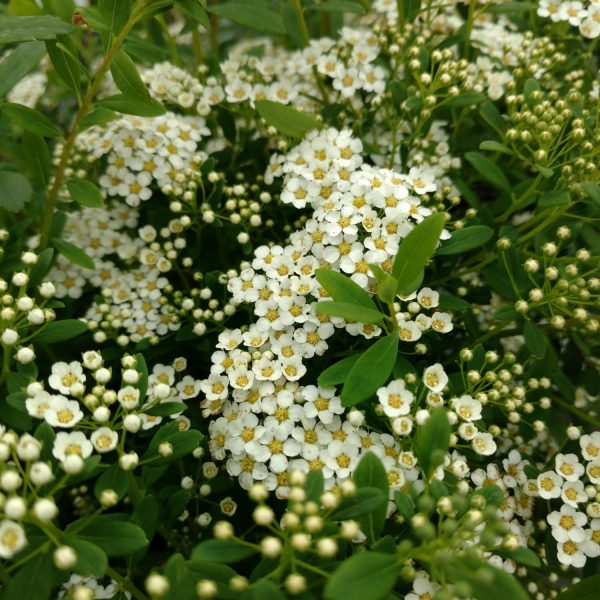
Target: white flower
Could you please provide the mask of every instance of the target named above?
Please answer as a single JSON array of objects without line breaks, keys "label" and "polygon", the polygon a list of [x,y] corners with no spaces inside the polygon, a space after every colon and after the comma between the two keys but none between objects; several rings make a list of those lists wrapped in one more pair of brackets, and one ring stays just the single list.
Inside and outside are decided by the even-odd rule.
[{"label": "white flower", "polygon": [[47,423],[54,427],[68,428],[72,428],[82,419],[84,415],[78,402],[74,400],[70,400],[63,396],[59,395],[50,396],[50,404],[43,416]]},{"label": "white flower", "polygon": [[597,485],[600,484],[600,458],[595,460],[588,463],[586,467],[586,472],[591,482],[592,483]]},{"label": "white flower", "polygon": [[409,413],[411,405],[414,400],[413,393],[406,389],[403,380],[399,379],[391,382],[386,386],[382,387],[377,390],[377,395],[380,403],[383,407],[384,414],[391,418],[400,417]]},{"label": "white flower", "polygon": [[99,453],[106,453],[115,449],[118,443],[119,438],[118,433],[107,427],[101,427],[92,433],[90,439],[95,449]]},{"label": "white flower", "polygon": [[537,476],[537,485],[539,496],[546,500],[559,497],[560,495],[563,482],[563,478],[559,475],[552,471],[546,471]]},{"label": "white flower", "polygon": [[555,471],[559,474],[567,481],[574,482],[580,479],[586,469],[578,461],[578,457],[574,454],[559,454],[556,455],[555,464]]},{"label": "white flower", "polygon": [[580,568],[584,566],[587,560],[586,553],[589,543],[584,541],[580,542],[576,542],[572,540],[568,540],[557,545],[557,559],[563,564],[572,566],[576,568]]},{"label": "white flower", "polygon": [[487,456],[492,455],[496,451],[497,447],[492,435],[489,433],[479,433],[472,439],[472,447],[476,453]]},{"label": "white flower", "polygon": [[594,433],[582,435],[579,440],[583,456],[586,460],[591,461],[596,459],[600,459],[600,431],[594,431]]},{"label": "white flower", "polygon": [[587,518],[585,514],[577,511],[572,507],[568,505],[562,505],[559,511],[554,511],[547,516],[547,521],[552,527],[551,531],[552,535],[556,541],[563,543],[569,540],[576,542],[580,542],[584,541],[585,537],[584,527],[587,522]]},{"label": "white flower", "polygon": [[439,293],[426,287],[420,290],[417,295],[417,301],[425,308],[436,308],[439,304]]},{"label": "white flower", "polygon": [[76,455],[83,459],[87,458],[93,453],[93,445],[82,432],[70,432],[72,433],[59,432],[54,441],[52,455],[60,461],[64,461],[69,455]]},{"label": "white flower", "polygon": [[0,556],[4,559],[10,559],[27,545],[27,542],[24,531],[21,525],[11,520],[6,519],[0,522]]},{"label": "white flower", "polygon": [[584,491],[584,485],[582,481],[570,482],[568,481],[563,484],[561,491],[561,499],[567,504],[573,507],[577,507],[578,504],[586,502],[588,498],[586,493]]},{"label": "white flower", "polygon": [[480,402],[469,395],[464,395],[453,402],[453,409],[459,417],[465,421],[471,422],[481,419],[482,406]]},{"label": "white flower", "polygon": [[422,571],[418,571],[413,581],[413,592],[409,593],[405,596],[405,600],[425,600],[433,597],[440,586],[431,582],[428,573]]},{"label": "white flower", "polygon": [[435,364],[425,369],[422,380],[425,386],[429,389],[435,392],[442,392],[448,381],[448,377],[441,364],[435,362]]},{"label": "white flower", "polygon": [[62,362],[54,363],[52,366],[52,373],[48,379],[49,386],[63,394],[69,394],[71,387],[76,383],[84,384],[86,380],[86,377],[83,371],[81,363],[74,361],[70,363]]},{"label": "white flower", "polygon": [[439,312],[435,312],[431,317],[431,328],[435,331],[442,333],[447,333],[452,331],[453,327],[452,320],[451,316],[447,313]]}]

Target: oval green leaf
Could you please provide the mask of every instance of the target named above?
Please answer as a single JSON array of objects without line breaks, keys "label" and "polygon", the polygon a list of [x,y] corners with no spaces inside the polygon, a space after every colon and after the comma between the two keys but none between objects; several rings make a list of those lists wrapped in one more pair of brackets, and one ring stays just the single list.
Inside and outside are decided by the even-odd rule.
[{"label": "oval green leaf", "polygon": [[450,239],[443,242],[437,252],[438,255],[450,255],[462,253],[482,246],[492,239],[494,232],[492,228],[482,225],[476,225],[462,229],[459,229],[452,232]]},{"label": "oval green leaf", "polygon": [[259,100],[255,102],[255,107],[260,116],[281,133],[295,139],[301,139],[309,130],[322,127],[319,121],[308,115],[283,104],[267,100]]},{"label": "oval green leaf", "polygon": [[78,179],[69,179],[66,184],[67,188],[72,199],[84,206],[95,208],[101,207],[104,203],[104,199],[101,192],[96,185],[89,181]]}]

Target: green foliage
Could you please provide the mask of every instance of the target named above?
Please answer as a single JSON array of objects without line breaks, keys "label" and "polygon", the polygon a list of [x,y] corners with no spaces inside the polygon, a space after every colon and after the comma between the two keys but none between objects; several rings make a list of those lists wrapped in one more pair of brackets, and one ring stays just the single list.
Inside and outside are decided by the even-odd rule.
[{"label": "green foliage", "polygon": [[437,467],[443,462],[444,456],[449,446],[451,429],[448,421],[447,412],[444,408],[438,407],[431,412],[431,415],[424,425],[418,430],[416,440],[415,451],[423,472],[426,478],[430,479]]},{"label": "green foliage", "polygon": [[0,109],[16,123],[26,130],[44,137],[59,137],[62,135],[60,129],[41,113],[26,106],[14,103],[3,103],[0,107]]},{"label": "green foliage", "polygon": [[4,96],[20,81],[39,64],[45,53],[45,48],[42,42],[31,41],[23,43],[16,47],[9,55],[4,57],[0,63],[0,97]]},{"label": "green foliage", "polygon": [[67,188],[72,199],[84,206],[95,208],[102,206],[104,202],[104,199],[100,191],[94,183],[85,180],[71,179],[66,182]]},{"label": "green foliage", "polygon": [[321,124],[314,118],[283,104],[267,100],[257,100],[255,104],[256,111],[268,124],[273,126],[282,134],[295,139],[301,139],[309,130],[321,128]]},{"label": "green foliage", "polygon": [[494,229],[483,225],[475,225],[466,228],[457,230],[453,232],[450,239],[442,243],[441,247],[437,251],[437,255],[450,255],[457,254],[478,248],[490,241],[494,234]]},{"label": "green foliage", "polygon": [[19,212],[29,202],[33,193],[32,187],[27,178],[19,173],[8,171],[0,171],[0,207],[11,212]]},{"label": "green foliage", "polygon": [[235,2],[226,2],[221,4],[208,6],[206,10],[211,14],[222,17],[230,21],[264,33],[284,34],[286,30],[282,18],[280,14],[262,5],[257,4],[253,5]]},{"label": "green foliage", "polygon": [[36,40],[54,40],[58,35],[69,34],[75,31],[75,28],[71,25],[54,16],[28,16],[10,17],[2,16],[0,19],[0,44],[9,44],[17,42],[24,42]]}]

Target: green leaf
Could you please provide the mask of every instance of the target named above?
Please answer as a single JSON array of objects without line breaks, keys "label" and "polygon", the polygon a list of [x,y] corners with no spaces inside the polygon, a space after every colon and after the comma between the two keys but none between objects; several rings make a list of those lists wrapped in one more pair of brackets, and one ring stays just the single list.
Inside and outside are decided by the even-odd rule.
[{"label": "green leaf", "polygon": [[471,589],[471,596],[478,600],[505,600],[509,598],[513,600],[528,600],[528,596],[516,579],[506,572],[496,568],[482,560],[460,555],[446,556],[446,560],[436,565],[446,576],[451,583],[468,583]]},{"label": "green leaf", "polygon": [[456,230],[451,235],[450,239],[443,242],[437,252],[438,255],[452,255],[462,253],[479,247],[490,241],[494,234],[494,229],[483,225],[476,225]]},{"label": "green leaf", "polygon": [[513,155],[513,151],[505,145],[501,143],[491,140],[487,140],[480,143],[479,148],[483,150],[494,151],[503,153],[509,155]]},{"label": "green leaf", "polygon": [[201,5],[201,3],[195,0],[188,1],[182,0],[176,0],[175,4],[179,10],[208,30],[210,29],[210,19]]},{"label": "green leaf", "polygon": [[496,310],[493,314],[493,319],[500,321],[509,321],[513,320],[519,316],[513,305],[503,305]]},{"label": "green leaf", "polygon": [[151,99],[150,95],[138,72],[136,65],[124,50],[119,50],[111,66],[111,71],[115,83],[126,99],[140,102],[146,104],[150,103]]},{"label": "green leaf", "polygon": [[0,60],[0,98],[6,94],[31,71],[38,65],[45,54],[45,48],[42,42],[33,41],[24,43],[13,49],[11,53]]},{"label": "green leaf", "polygon": [[[373,452],[367,452],[361,459],[355,470],[352,478],[359,489],[369,487],[373,487],[379,489],[387,500],[389,488],[387,473],[380,459]],[[385,523],[387,511],[387,501],[379,507],[375,509],[365,516],[360,519],[361,529],[367,536],[371,543],[379,538],[383,529]]]},{"label": "green leaf", "polygon": [[590,182],[585,182],[580,185],[584,190],[597,205],[600,209],[600,185]]},{"label": "green leaf", "polygon": [[365,551],[367,552],[358,553],[346,560],[336,569],[326,584],[324,596],[327,600],[379,600],[387,597],[395,585],[399,570],[397,559],[394,555]]},{"label": "green leaf", "polygon": [[79,539],[87,540],[100,548],[110,557],[127,556],[145,548],[149,544],[142,529],[138,525],[122,520],[118,515],[114,514],[96,515],[80,519],[69,524],[65,530],[66,534],[76,531]]},{"label": "green leaf", "polygon": [[45,326],[34,338],[34,342],[49,344],[68,340],[78,336],[87,331],[88,329],[86,324],[76,319],[66,319],[58,321],[54,321]]},{"label": "green leaf", "polygon": [[512,560],[517,563],[537,568],[541,566],[541,562],[537,554],[530,549],[525,547],[521,547],[514,550],[510,550],[503,548],[497,548],[493,550],[493,553],[508,559]]},{"label": "green leaf", "polygon": [[348,277],[338,272],[328,269],[316,269],[315,275],[318,282],[331,296],[335,301],[359,305],[372,310],[378,310],[369,293]]},{"label": "green leaf", "polygon": [[100,101],[99,105],[110,110],[125,114],[129,114],[147,117],[151,117],[163,115],[166,111],[165,107],[159,101],[152,99],[146,102],[142,102],[138,100],[133,100],[121,94],[108,97]]},{"label": "green leaf", "polygon": [[411,519],[415,512],[415,506],[413,501],[410,496],[398,490],[395,491],[394,498],[399,514],[407,521]]},{"label": "green leaf", "polygon": [[94,487],[94,495],[99,501],[103,490],[113,490],[117,495],[119,499],[123,498],[127,492],[129,487],[129,473],[120,468],[119,464],[114,464],[104,471],[96,481]]},{"label": "green leaf", "polygon": [[62,540],[66,545],[70,546],[76,551],[77,557],[77,561],[72,570],[81,575],[99,578],[103,577],[108,566],[108,559],[106,553],[99,547],[93,543],[83,539],[73,536],[67,536]]},{"label": "green leaf", "polygon": [[600,574],[595,574],[580,581],[558,596],[557,600],[597,600],[598,596],[598,591],[600,588]]},{"label": "green leaf", "polygon": [[398,293],[402,293],[420,274],[427,264],[434,252],[441,233],[446,221],[443,213],[434,213],[417,225],[413,229],[401,242],[392,267],[392,275],[398,282]]},{"label": "green leaf", "polygon": [[[158,432],[154,435],[146,452],[143,456],[144,461],[152,460],[150,464],[154,467],[163,466],[194,451],[197,447],[202,438],[202,434],[196,430],[179,431],[179,427],[178,423],[174,422],[160,428]],[[158,447],[162,442],[167,442],[171,444],[173,448],[172,454],[166,457],[161,456],[158,452]]]},{"label": "green leaf", "polygon": [[387,498],[380,489],[373,487],[364,487],[357,490],[353,496],[344,499],[339,506],[329,517],[330,520],[339,521],[357,519],[366,515],[375,510],[380,510],[382,506],[387,506]]},{"label": "green leaf", "polygon": [[343,359],[332,365],[320,374],[317,380],[318,384],[323,387],[328,387],[344,383],[354,365],[361,355],[359,352]]},{"label": "green leaf", "polygon": [[538,206],[541,208],[545,208],[555,206],[568,205],[570,201],[570,195],[568,190],[555,190],[548,192],[541,192],[538,202]]},{"label": "green leaf", "polygon": [[38,135],[45,137],[60,137],[62,134],[59,128],[43,114],[36,110],[17,103],[3,103],[0,107],[5,114],[24,129]]},{"label": "green leaf", "polygon": [[42,282],[43,279],[49,271],[54,255],[54,248],[46,248],[38,254],[37,262],[35,264],[32,268],[29,275],[29,283],[31,286],[35,286]]},{"label": "green leaf", "polygon": [[369,264],[369,267],[376,279],[378,284],[377,289],[377,297],[385,303],[390,304],[395,300],[398,283],[394,277],[388,274],[377,264]]},{"label": "green leaf", "polygon": [[487,485],[478,489],[473,492],[473,496],[478,495],[482,496],[486,502],[486,506],[491,506],[497,508],[499,508],[505,498],[503,490],[499,486],[495,485]]},{"label": "green leaf", "polygon": [[233,540],[228,540],[210,539],[199,544],[193,551],[191,556],[191,560],[201,559],[221,563],[234,563],[245,559],[257,553],[255,549],[250,547],[241,545]]},{"label": "green leaf", "polygon": [[207,12],[227,19],[230,21],[265,33],[269,32],[279,34],[285,33],[285,26],[281,15],[277,12],[266,7],[256,3],[248,4],[233,2],[228,2],[222,4],[207,6],[206,8]]},{"label": "green leaf", "polygon": [[48,55],[57,74],[64,84],[79,97],[80,95],[80,83],[82,76],[86,74],[85,68],[77,58],[77,49],[75,48],[72,39],[60,36],[59,42],[49,41],[45,42]]},{"label": "green leaf", "polygon": [[36,40],[50,40],[55,39],[58,34],[70,34],[75,31],[75,27],[54,16],[28,16],[8,17],[4,16],[0,18],[0,44],[6,44]]},{"label": "green leaf", "polygon": [[533,168],[537,171],[547,179],[552,177],[554,175],[554,171],[550,168],[535,164]]},{"label": "green leaf", "polygon": [[136,365],[137,371],[141,374],[137,384],[137,388],[140,392],[139,396],[142,403],[145,398],[147,393],[148,379],[148,371],[147,364],[144,357],[140,352],[135,355],[136,361]]},{"label": "green leaf", "polygon": [[494,14],[506,14],[519,12],[523,12],[528,10],[537,9],[537,4],[530,2],[506,2],[501,4],[489,6],[486,8],[486,12]]},{"label": "green leaf", "polygon": [[472,91],[467,91],[452,98],[444,103],[446,107],[453,108],[459,108],[476,105],[480,104],[486,100],[486,96],[480,93]]},{"label": "green leaf", "polygon": [[385,384],[393,369],[398,351],[398,337],[395,333],[379,339],[366,350],[358,359],[347,377],[341,395],[342,404],[347,407],[355,405],[373,395],[379,387]]},{"label": "green leaf", "polygon": [[89,181],[78,179],[71,179],[66,182],[67,188],[72,199],[84,206],[95,208],[101,207],[103,205],[104,201],[102,194],[95,184]]},{"label": "green leaf", "polygon": [[93,259],[88,256],[85,251],[71,243],[58,238],[51,238],[50,242],[53,247],[64,256],[72,262],[87,269],[94,269],[95,267]]},{"label": "green leaf", "polygon": [[91,112],[86,115],[82,120],[80,126],[82,130],[95,125],[102,125],[111,122],[119,117],[118,113],[102,106],[98,106]]},{"label": "green leaf", "polygon": [[29,599],[42,600],[46,600],[50,598],[53,585],[53,578],[54,568],[50,552],[44,552],[32,558],[27,561],[10,580],[8,584],[4,584],[2,588],[2,600],[24,600]]},{"label": "green leaf", "polygon": [[360,323],[381,323],[386,317],[386,315],[376,310],[369,309],[359,305],[346,302],[326,301],[317,303],[317,315],[329,315],[343,318],[347,321],[354,321]]},{"label": "green leaf", "polygon": [[321,470],[314,470],[307,473],[306,480],[304,487],[307,499],[316,502],[320,502],[320,497],[324,490],[324,478]]},{"label": "green leaf", "polygon": [[19,212],[31,199],[33,192],[30,182],[21,174],[9,171],[0,171],[0,208],[6,209],[10,212]]},{"label": "green leaf", "polygon": [[408,22],[414,21],[418,15],[421,9],[422,0],[400,0],[405,20]]},{"label": "green leaf", "polygon": [[98,9],[100,13],[104,18],[111,32],[116,35],[119,34],[127,22],[129,18],[131,8],[130,4],[130,0],[99,0],[98,5]]},{"label": "green leaf", "polygon": [[32,173],[32,179],[34,184],[42,188],[46,187],[49,181],[51,166],[50,156],[47,143],[42,136],[26,131],[22,135],[22,145],[24,153],[29,163]]},{"label": "green leaf", "polygon": [[524,325],[523,332],[526,347],[535,358],[542,358],[546,352],[547,340],[545,336],[539,328],[530,320],[526,320]]},{"label": "green leaf", "polygon": [[309,130],[321,128],[321,123],[311,116],[301,112],[280,103],[267,100],[259,100],[255,102],[255,107],[260,116],[284,135],[296,139],[302,138]]},{"label": "green leaf", "polygon": [[152,416],[168,416],[174,414],[181,413],[187,409],[187,405],[183,403],[179,402],[163,402],[149,409],[144,411],[145,414]]},{"label": "green leaf", "polygon": [[467,152],[465,155],[466,160],[475,168],[477,172],[481,175],[489,182],[496,187],[504,191],[509,192],[511,191],[511,186],[508,180],[500,168],[487,158],[476,152]]},{"label": "green leaf", "polygon": [[249,586],[241,595],[241,600],[286,600],[287,596],[275,583],[264,578],[262,578]]},{"label": "green leaf", "polygon": [[485,121],[496,130],[499,134],[503,135],[508,126],[506,121],[494,103],[487,99],[483,104],[481,110],[481,114]]},{"label": "green leaf", "polygon": [[443,407],[437,407],[432,411],[430,416],[423,426],[418,429],[416,437],[415,452],[421,466],[421,468],[428,481],[437,467],[443,463],[444,457],[449,447],[451,430],[446,411]]},{"label": "green leaf", "polygon": [[309,7],[308,10],[320,12],[338,12],[342,13],[346,12],[363,15],[367,12],[364,5],[360,3],[347,0],[329,0]]}]

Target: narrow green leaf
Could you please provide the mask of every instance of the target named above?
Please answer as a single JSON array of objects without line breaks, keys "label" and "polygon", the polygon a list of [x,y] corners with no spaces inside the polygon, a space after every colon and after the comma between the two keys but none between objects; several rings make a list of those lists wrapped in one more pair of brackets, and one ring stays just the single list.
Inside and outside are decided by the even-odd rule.
[{"label": "narrow green leaf", "polygon": [[324,490],[324,481],[323,472],[320,470],[314,470],[307,473],[306,480],[304,487],[307,499],[318,503]]},{"label": "narrow green leaf", "polygon": [[387,316],[379,311],[363,307],[363,306],[346,302],[326,301],[317,303],[317,315],[327,315],[340,317],[348,321],[353,321],[359,323],[381,323]]},{"label": "narrow green leaf", "polygon": [[41,283],[44,277],[46,276],[50,269],[54,255],[54,249],[50,247],[41,251],[38,255],[37,261],[31,269],[29,277],[29,284],[32,286],[36,286]]},{"label": "narrow green leaf", "polygon": [[[361,459],[354,472],[352,477],[358,488],[374,487],[380,490],[385,498],[388,499],[389,489],[389,484],[386,470],[381,461],[373,452],[367,452]],[[360,519],[361,529],[367,536],[371,543],[379,538],[383,529],[385,523],[387,511],[387,501]]]},{"label": "narrow green leaf", "polygon": [[257,550],[250,547],[244,546],[232,540],[227,540],[212,539],[199,543],[192,552],[191,560],[207,560],[219,563],[234,563],[245,559],[257,553]]},{"label": "narrow green leaf", "polygon": [[425,268],[435,249],[446,220],[443,213],[435,213],[426,218],[413,229],[401,242],[392,267],[392,275],[398,282],[398,293],[402,293],[419,275],[421,271]]},{"label": "narrow green leaf", "polygon": [[95,125],[102,125],[110,122],[118,118],[119,114],[107,108],[100,106],[98,106],[91,112],[86,115],[82,120],[80,126],[82,130]]},{"label": "narrow green leaf", "polygon": [[542,358],[546,352],[547,340],[545,336],[539,328],[530,320],[526,320],[524,325],[523,332],[526,347],[535,358]]},{"label": "narrow green leaf", "polygon": [[496,106],[492,101],[488,100],[483,103],[481,110],[481,114],[485,121],[495,129],[499,133],[503,135],[508,126],[506,121]]},{"label": "narrow green leaf", "polygon": [[130,0],[98,0],[98,9],[100,13],[105,19],[110,30],[113,34],[118,35],[128,21],[131,9],[131,4]]},{"label": "narrow green leaf", "polygon": [[119,50],[111,66],[111,71],[115,83],[126,99],[131,100],[138,101],[145,104],[150,103],[151,98],[147,89],[138,72],[136,65],[124,50]]},{"label": "narrow green leaf", "polygon": [[366,551],[354,555],[342,563],[334,572],[326,584],[324,597],[328,600],[378,600],[387,597],[393,588],[397,579],[399,571],[399,566],[396,556],[387,554]]},{"label": "narrow green leaf", "polygon": [[225,18],[232,22],[266,33],[269,32],[279,34],[285,33],[285,26],[281,15],[273,10],[255,3],[250,4],[246,4],[235,2],[227,2],[222,4],[206,6],[206,10],[210,13]]},{"label": "narrow green leaf", "polygon": [[[55,41],[47,41],[46,44],[47,53],[57,74],[64,84],[79,97],[80,95],[80,82],[82,77],[85,73],[85,69],[79,60],[74,57],[76,50],[73,46],[73,42],[68,38],[59,37],[60,45]],[[67,46],[71,46],[70,51],[64,51]]]},{"label": "narrow green leaf", "polygon": [[359,352],[343,359],[332,365],[320,374],[317,381],[320,386],[324,387],[328,387],[344,383],[347,377],[354,365],[361,355]]},{"label": "narrow green leaf", "polygon": [[[178,423],[174,422],[161,427],[152,439],[145,454],[143,456],[143,460],[152,460],[151,466],[156,467],[166,465],[194,451],[197,447],[202,438],[202,434],[196,430],[190,429],[186,431],[179,431]],[[158,453],[158,446],[164,442],[170,443],[174,449],[171,455],[163,457]]]},{"label": "narrow green leaf", "polygon": [[94,269],[95,267],[93,259],[88,256],[85,251],[71,243],[58,238],[51,238],[50,243],[55,249],[72,262],[87,269]]},{"label": "narrow green leaf", "polygon": [[24,153],[28,160],[32,173],[32,180],[34,184],[40,187],[45,188],[49,181],[51,166],[50,155],[46,141],[42,136],[26,131],[22,135],[22,145]]},{"label": "narrow green leaf", "polygon": [[130,114],[139,116],[150,117],[163,115],[166,111],[165,107],[159,101],[152,99],[146,102],[130,99],[120,94],[108,97],[100,101],[99,105],[110,110],[126,114]]},{"label": "narrow green leaf", "polygon": [[416,437],[415,451],[425,477],[429,480],[437,467],[443,462],[445,454],[449,447],[451,428],[448,419],[446,411],[443,407],[438,407],[433,410],[429,418],[422,427],[418,429]]},{"label": "narrow green leaf", "polygon": [[495,231],[489,227],[481,225],[476,225],[461,229],[455,230],[451,235],[450,239],[443,242],[437,252],[438,255],[450,255],[462,253],[482,246],[492,239]]},{"label": "narrow green leaf", "polygon": [[67,188],[72,199],[84,206],[95,208],[103,206],[104,200],[101,192],[96,185],[89,181],[78,179],[71,179],[66,182]]},{"label": "narrow green leaf", "polygon": [[309,7],[307,10],[319,12],[336,12],[343,13],[347,12],[362,15],[366,14],[366,9],[364,5],[358,2],[354,2],[349,0],[329,0]]},{"label": "narrow green leaf", "polygon": [[30,200],[33,193],[32,187],[28,179],[19,173],[8,171],[0,171],[0,208],[6,209],[10,212],[19,212]]},{"label": "narrow green leaf", "polygon": [[45,54],[45,47],[43,43],[38,41],[22,43],[0,61],[0,98],[4,97],[10,90],[38,65]]},{"label": "narrow green leaf", "polygon": [[330,520],[339,521],[354,519],[358,519],[368,514],[374,510],[378,510],[383,506],[387,505],[387,498],[380,489],[373,487],[364,487],[357,490],[354,495],[343,500],[342,502],[329,517]]},{"label": "narrow green leaf", "polygon": [[467,91],[452,98],[443,104],[449,108],[460,108],[468,106],[472,106],[480,104],[486,100],[486,96],[480,93],[472,91]]},{"label": "narrow green leaf", "polygon": [[24,129],[40,136],[53,138],[62,136],[62,131],[44,115],[38,111],[17,103],[3,103],[0,107],[5,114]]},{"label": "narrow green leaf", "polygon": [[117,494],[119,500],[125,496],[129,487],[129,473],[121,469],[119,465],[115,463],[105,470],[96,481],[94,487],[94,494],[97,499],[100,500],[102,492],[107,489],[112,490]]},{"label": "narrow green leaf", "polygon": [[514,550],[508,550],[502,547],[494,549],[493,553],[508,559],[512,560],[517,563],[537,568],[541,566],[541,562],[537,554],[530,549],[525,547],[521,547]]},{"label": "narrow green leaf", "polygon": [[144,411],[146,415],[154,416],[158,416],[162,417],[180,413],[187,409],[187,405],[181,402],[176,402],[164,402],[157,405],[149,409]]},{"label": "narrow green leaf", "polygon": [[311,116],[296,110],[280,103],[267,100],[259,100],[255,102],[255,107],[260,116],[281,133],[295,139],[301,139],[309,130],[321,128],[321,123]]},{"label": "narrow green leaf", "polygon": [[476,152],[467,152],[465,155],[466,160],[473,166],[480,175],[490,183],[496,187],[504,191],[509,192],[511,191],[511,186],[508,180],[500,168],[491,161],[482,155]]},{"label": "narrow green leaf", "polygon": [[64,319],[66,320],[54,321],[45,326],[34,338],[34,343],[54,343],[71,339],[78,336],[87,331],[87,325],[81,321],[74,319]]},{"label": "narrow green leaf", "polygon": [[317,280],[321,285],[331,296],[335,301],[356,304],[372,310],[377,310],[377,307],[369,293],[348,277],[338,272],[328,269],[316,269],[315,275]]},{"label": "narrow green leaf", "polygon": [[201,3],[195,0],[190,1],[180,0],[176,0],[175,4],[184,14],[200,24],[206,29],[210,30],[210,20]]},{"label": "narrow green leaf", "polygon": [[54,16],[24,16],[10,17],[2,16],[0,19],[0,45],[36,40],[50,40],[55,39],[58,34],[70,34],[75,31],[75,27]]},{"label": "narrow green leaf", "polygon": [[528,10],[537,9],[537,4],[530,2],[506,2],[501,4],[489,6],[486,8],[486,12],[494,14],[507,14],[527,11]]},{"label": "narrow green leaf", "polygon": [[505,145],[501,143],[491,140],[487,140],[480,143],[479,148],[483,150],[494,151],[509,155],[513,155],[513,151]]},{"label": "narrow green leaf", "polygon": [[415,507],[414,503],[410,497],[406,494],[396,489],[394,496],[395,503],[400,514],[405,520],[410,520],[415,512]]},{"label": "narrow green leaf", "polygon": [[380,387],[385,384],[393,369],[398,351],[398,337],[395,333],[379,339],[366,350],[359,358],[350,372],[345,382],[341,395],[342,404],[347,407],[355,405],[371,396]]}]

